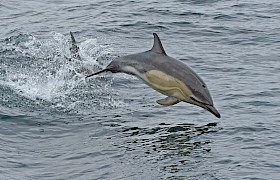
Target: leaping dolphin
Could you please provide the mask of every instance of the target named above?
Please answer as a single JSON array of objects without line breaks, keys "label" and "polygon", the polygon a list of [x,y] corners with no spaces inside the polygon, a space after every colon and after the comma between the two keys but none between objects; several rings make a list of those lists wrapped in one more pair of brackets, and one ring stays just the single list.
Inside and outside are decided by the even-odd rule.
[{"label": "leaping dolphin", "polygon": [[167,96],[166,98],[157,101],[158,104],[167,106],[176,104],[182,101],[188,103],[196,105],[201,107],[207,110],[219,118],[221,117],[219,113],[215,107],[214,107],[212,99],[206,85],[200,77],[190,68],[185,64],[167,55],[157,34],[153,32],[154,38],[154,43],[152,49],[148,51],[140,53],[125,56],[117,58],[110,63],[106,68],[102,70],[87,76],[86,78],[105,72],[109,71],[113,73],[120,73],[118,72],[129,74],[141,79],[148,85],[157,91]]}]

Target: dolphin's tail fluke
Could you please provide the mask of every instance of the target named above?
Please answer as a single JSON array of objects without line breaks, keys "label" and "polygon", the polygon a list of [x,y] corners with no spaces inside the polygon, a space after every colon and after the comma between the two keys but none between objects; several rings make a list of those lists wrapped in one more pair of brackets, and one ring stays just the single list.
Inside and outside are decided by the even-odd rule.
[{"label": "dolphin's tail fluke", "polygon": [[81,58],[79,54],[79,48],[76,43],[74,36],[72,32],[70,32],[71,40],[72,47],[70,49],[71,54],[71,58],[72,58],[76,59],[81,60]]},{"label": "dolphin's tail fluke", "polygon": [[90,75],[86,76],[86,78],[88,78],[95,75],[105,72],[110,71],[108,69],[105,69],[101,70]]}]

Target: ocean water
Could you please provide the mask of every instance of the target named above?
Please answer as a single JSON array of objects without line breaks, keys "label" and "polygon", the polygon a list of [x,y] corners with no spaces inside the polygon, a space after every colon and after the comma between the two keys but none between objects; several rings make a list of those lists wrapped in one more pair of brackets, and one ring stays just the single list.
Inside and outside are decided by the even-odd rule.
[{"label": "ocean water", "polygon": [[[207,0],[120,1],[84,0],[77,1],[33,0],[0,0],[0,150],[0,180],[42,179],[89,179],[120,179],[124,180],[159,179],[219,179],[278,180],[280,176],[280,19],[280,4],[278,0],[247,0],[243,1]],[[116,57],[148,50],[152,47],[154,31],[159,35],[167,54],[185,63],[201,76],[208,86],[215,105],[223,117],[219,119],[201,108],[184,103],[168,107],[159,106],[155,101],[165,97],[130,75],[106,73],[85,81],[85,76],[104,67]],[[74,33],[83,61],[70,61],[70,30]]]}]

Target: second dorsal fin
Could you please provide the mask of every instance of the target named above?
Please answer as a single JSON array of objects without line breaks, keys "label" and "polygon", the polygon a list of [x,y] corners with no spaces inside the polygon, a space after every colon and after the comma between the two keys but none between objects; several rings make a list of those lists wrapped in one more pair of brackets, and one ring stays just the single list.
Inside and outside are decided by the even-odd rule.
[{"label": "second dorsal fin", "polygon": [[154,43],[152,48],[151,51],[162,54],[166,55],[166,53],[162,45],[161,41],[156,33],[153,33],[154,37]]}]

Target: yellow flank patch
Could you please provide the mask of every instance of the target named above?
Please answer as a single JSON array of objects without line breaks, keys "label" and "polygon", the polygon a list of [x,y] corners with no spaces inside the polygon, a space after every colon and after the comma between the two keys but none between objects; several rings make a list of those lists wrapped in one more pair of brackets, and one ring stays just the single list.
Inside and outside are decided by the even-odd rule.
[{"label": "yellow flank patch", "polygon": [[189,98],[192,94],[189,88],[181,81],[176,78],[165,73],[161,71],[155,70],[151,70],[145,73],[146,79],[148,84],[156,90],[168,96],[170,96],[178,98],[180,100],[185,101],[189,101]]}]

